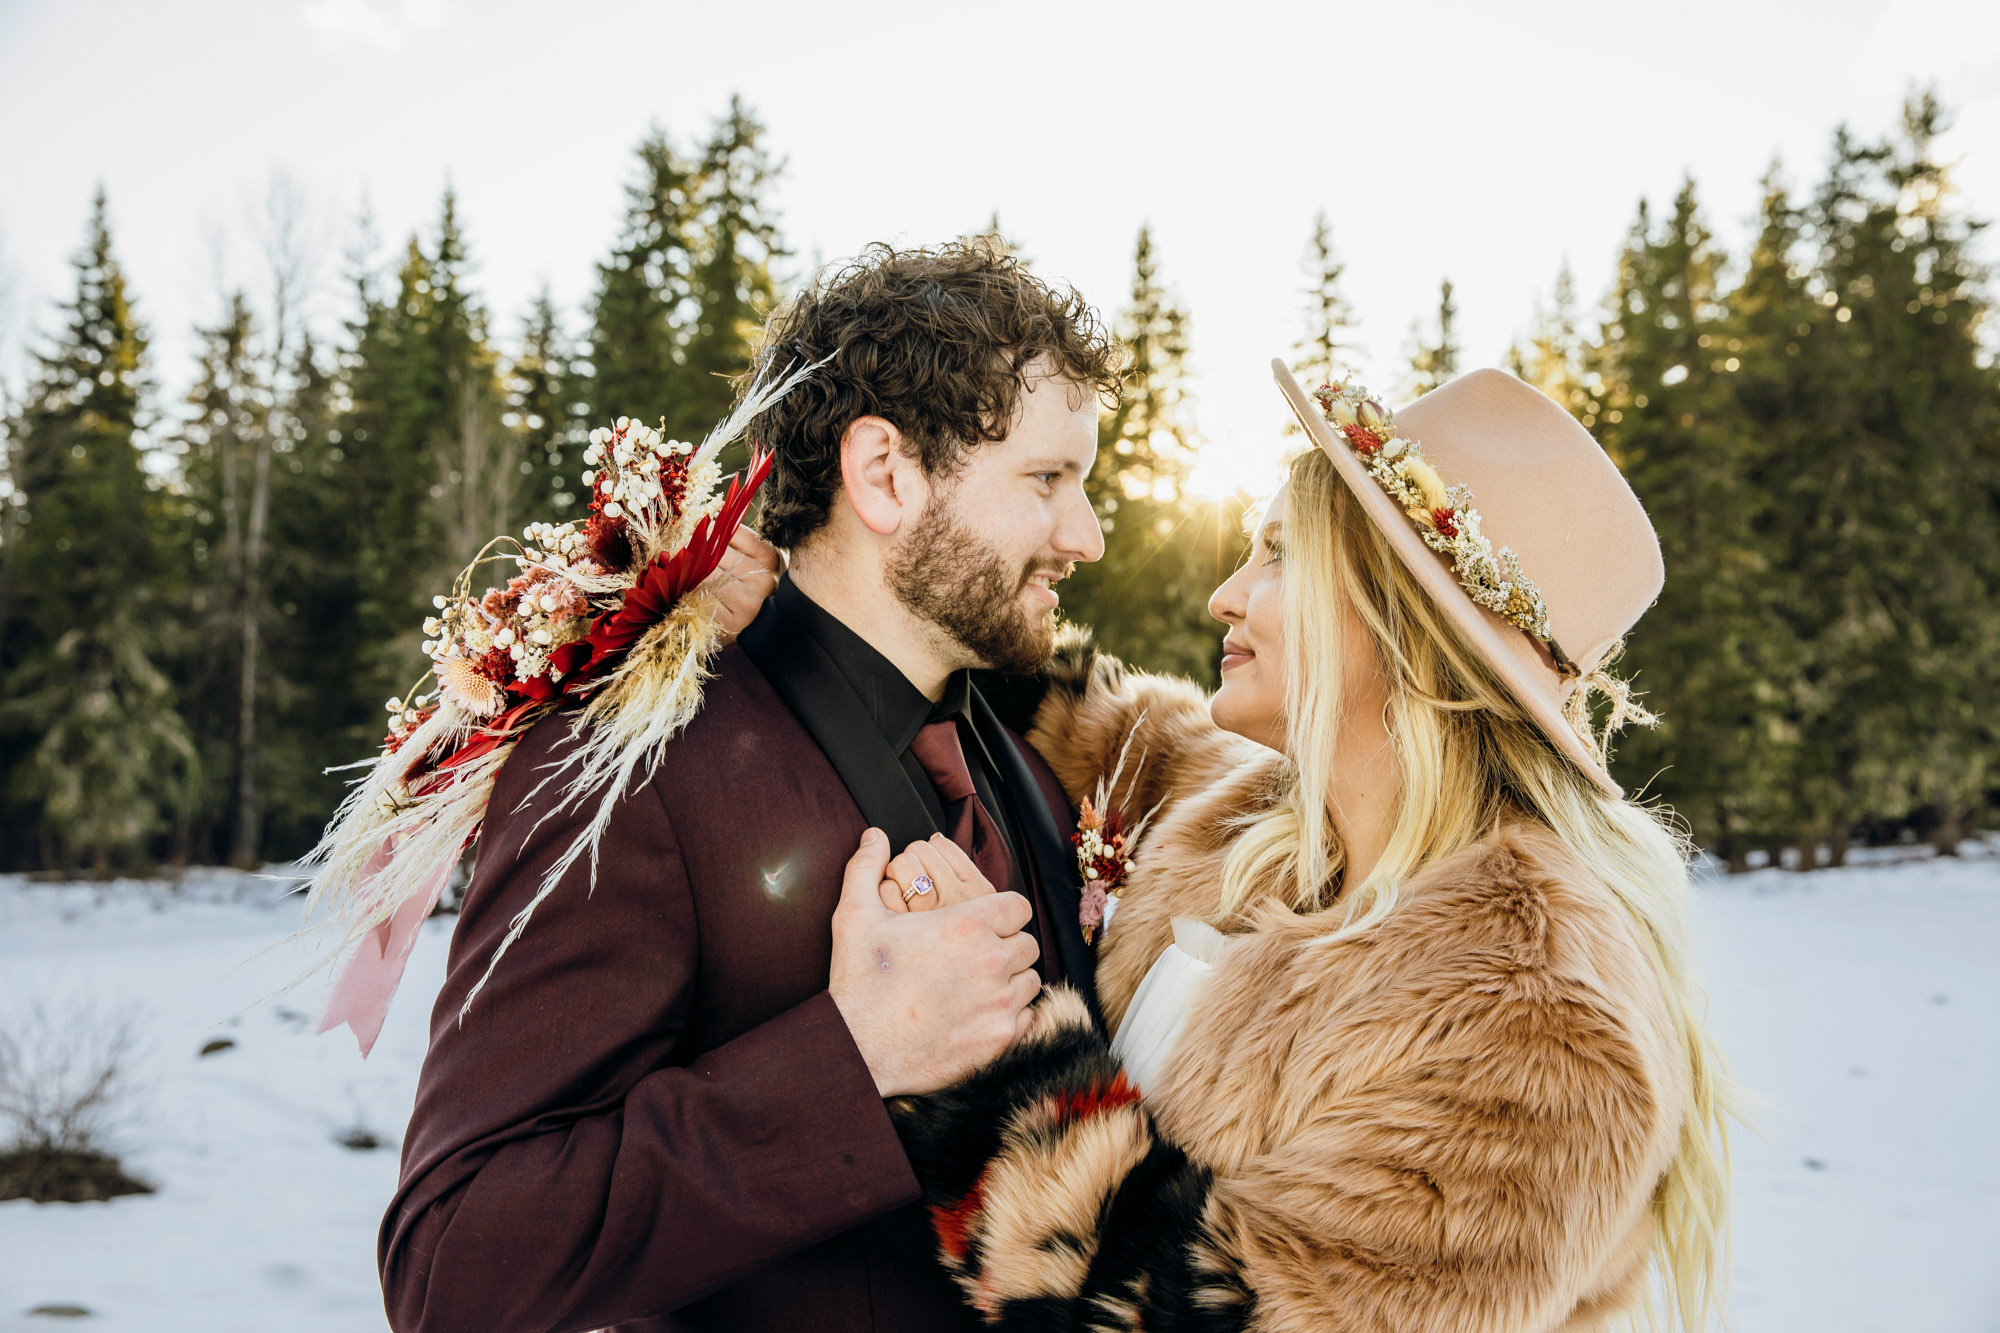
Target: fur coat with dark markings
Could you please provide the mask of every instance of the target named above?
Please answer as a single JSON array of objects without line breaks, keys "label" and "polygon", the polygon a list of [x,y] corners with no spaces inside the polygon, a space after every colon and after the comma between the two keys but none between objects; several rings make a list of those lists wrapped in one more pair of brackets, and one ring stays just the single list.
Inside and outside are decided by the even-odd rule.
[{"label": "fur coat with dark markings", "polygon": [[[1419,872],[1383,923],[1357,939],[1315,945],[1334,919],[1261,905],[1217,924],[1238,938],[1200,996],[1160,1083],[1141,1101],[1079,999],[1058,987],[1041,999],[1032,1032],[997,1063],[952,1090],[891,1105],[927,1198],[943,1258],[976,1309],[999,1328],[1485,1333],[1601,1329],[1640,1301],[1655,1229],[1648,1205],[1678,1147],[1687,1067],[1656,974],[1629,915],[1546,831],[1511,825]],[[1221,863],[1241,816],[1271,803],[1279,776],[1278,756],[1211,725],[1204,695],[1188,682],[1136,675],[1068,638],[1031,737],[1075,800],[1093,792],[1137,723],[1138,786],[1115,793],[1117,807],[1137,814],[1162,801],[1100,950],[1097,986],[1106,1021],[1116,1025],[1180,916],[1215,919]]]}]

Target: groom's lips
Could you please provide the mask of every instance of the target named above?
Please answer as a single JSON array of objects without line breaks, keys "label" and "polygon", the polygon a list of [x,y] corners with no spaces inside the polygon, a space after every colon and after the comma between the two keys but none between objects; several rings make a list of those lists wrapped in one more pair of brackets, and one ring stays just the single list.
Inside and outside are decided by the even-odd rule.
[{"label": "groom's lips", "polygon": [[[1029,573],[1024,579],[1023,590],[1036,595],[1036,600],[1045,601],[1047,606],[1052,609],[1060,605],[1060,597],[1051,584],[1066,576],[1067,571],[1055,570],[1040,570]],[[1036,581],[1042,578],[1050,579],[1050,585]]]}]

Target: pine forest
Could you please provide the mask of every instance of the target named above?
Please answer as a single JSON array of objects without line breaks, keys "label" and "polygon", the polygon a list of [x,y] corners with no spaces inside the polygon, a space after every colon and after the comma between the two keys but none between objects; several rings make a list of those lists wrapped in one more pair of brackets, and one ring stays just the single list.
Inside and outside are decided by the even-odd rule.
[{"label": "pine forest", "polygon": [[[726,413],[766,313],[806,276],[769,201],[780,167],[753,110],[736,100],[693,142],[654,132],[636,146],[625,212],[582,308],[489,309],[474,282],[477,224],[445,190],[433,224],[385,253],[364,212],[351,230],[337,330],[310,327],[296,208],[276,189],[265,221],[258,294],[228,290],[197,334],[198,363],[163,376],[100,189],[73,261],[73,283],[0,411],[0,869],[99,876],[180,864],[288,861],[310,847],[351,775],[330,767],[371,756],[383,739],[383,700],[403,694],[423,666],[419,632],[429,601],[491,536],[573,510],[588,430],[622,412],[664,416],[668,436],[693,439]],[[1692,178],[1669,200],[1639,200],[1613,273],[1559,273],[1506,364],[1576,414],[1620,466],[1659,527],[1668,573],[1665,592],[1629,642],[1620,667],[1664,723],[1624,736],[1613,770],[1629,791],[1673,807],[1698,842],[1728,866],[1837,864],[1854,845],[1918,838],[1945,850],[1996,814],[2000,767],[2000,401],[1991,280],[1975,257],[1979,229],[1933,148],[1948,112],[1922,92],[1881,140],[1839,130],[1809,191],[1774,164],[1747,250],[1725,251]],[[1098,468],[1088,481],[1108,552],[1064,586],[1065,609],[1131,662],[1213,683],[1220,632],[1206,614],[1207,595],[1243,555],[1245,498],[1220,504],[1186,485],[1198,452],[1187,361],[1199,329],[1148,229],[1139,230],[1125,293],[1093,293],[1128,351],[1126,395],[1101,421]],[[1343,365],[1359,317],[1343,293],[1344,256],[1325,214],[1302,222],[1296,368],[1312,387]],[[1406,399],[1468,369],[1451,281],[1440,280],[1436,315],[1412,332],[1399,388]],[[168,402],[161,380],[193,385]]]}]

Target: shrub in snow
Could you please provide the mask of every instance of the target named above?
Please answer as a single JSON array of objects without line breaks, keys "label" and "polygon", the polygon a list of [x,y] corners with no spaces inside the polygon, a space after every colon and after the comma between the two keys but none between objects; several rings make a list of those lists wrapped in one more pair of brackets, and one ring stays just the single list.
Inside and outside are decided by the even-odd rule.
[{"label": "shrub in snow", "polygon": [[40,1002],[0,1018],[0,1200],[25,1197],[37,1203],[100,1200],[126,1194],[151,1192],[151,1186],[128,1175],[104,1143],[124,1118],[134,1091],[129,1075],[135,1047],[134,1023],[129,1016],[105,1018],[85,1004],[56,1011]]}]

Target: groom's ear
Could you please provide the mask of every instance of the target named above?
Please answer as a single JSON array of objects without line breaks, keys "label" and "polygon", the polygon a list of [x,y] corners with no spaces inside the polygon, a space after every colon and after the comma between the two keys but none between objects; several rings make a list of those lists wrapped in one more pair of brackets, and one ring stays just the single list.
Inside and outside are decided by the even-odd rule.
[{"label": "groom's ear", "polygon": [[892,536],[921,510],[928,495],[919,461],[906,449],[902,431],[886,419],[873,415],[859,417],[849,424],[841,440],[841,475],[846,498],[866,528],[881,538]]}]

